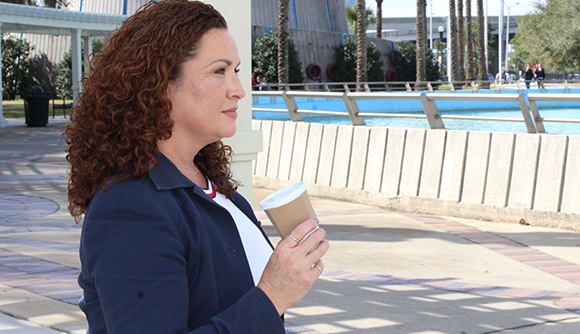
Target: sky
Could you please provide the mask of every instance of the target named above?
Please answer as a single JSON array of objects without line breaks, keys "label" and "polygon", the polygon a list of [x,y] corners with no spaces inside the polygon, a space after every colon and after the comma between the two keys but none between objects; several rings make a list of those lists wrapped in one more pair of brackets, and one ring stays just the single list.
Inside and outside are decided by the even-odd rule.
[{"label": "sky", "polygon": [[[416,17],[416,0],[383,0],[382,11],[383,17]],[[545,4],[546,0],[504,0],[504,15],[507,15],[507,6],[510,6],[510,15],[524,15],[536,9],[533,3],[540,2]],[[447,16],[448,12],[449,0],[427,0],[427,17],[430,17],[431,3],[432,1],[433,16]],[[484,10],[487,1],[489,16],[498,16],[501,0],[483,0]],[[376,13],[376,0],[366,0],[366,6],[370,8]],[[476,0],[471,0],[472,16],[477,16]]]}]

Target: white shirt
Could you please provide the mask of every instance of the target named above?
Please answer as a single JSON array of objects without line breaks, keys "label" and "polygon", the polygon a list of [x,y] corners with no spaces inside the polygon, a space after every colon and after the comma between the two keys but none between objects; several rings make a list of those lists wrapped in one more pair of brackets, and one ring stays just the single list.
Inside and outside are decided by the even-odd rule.
[{"label": "white shirt", "polygon": [[273,252],[271,247],[260,230],[233,202],[224,195],[215,191],[213,184],[207,179],[208,188],[203,191],[214,200],[218,204],[228,210],[234,221],[238,230],[255,285],[257,285],[261,277],[265,267],[269,259]]}]

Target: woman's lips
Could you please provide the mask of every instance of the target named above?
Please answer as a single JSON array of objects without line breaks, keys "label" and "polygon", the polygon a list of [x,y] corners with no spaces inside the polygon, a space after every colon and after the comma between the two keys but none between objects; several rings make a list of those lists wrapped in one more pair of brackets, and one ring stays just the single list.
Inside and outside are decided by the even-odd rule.
[{"label": "woman's lips", "polygon": [[237,112],[237,107],[236,107],[222,111],[223,113],[229,117],[236,119],[238,115]]}]

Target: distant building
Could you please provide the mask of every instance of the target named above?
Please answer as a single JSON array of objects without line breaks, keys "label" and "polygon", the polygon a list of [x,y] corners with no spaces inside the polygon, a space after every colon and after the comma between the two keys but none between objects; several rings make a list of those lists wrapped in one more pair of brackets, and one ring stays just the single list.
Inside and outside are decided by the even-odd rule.
[{"label": "distant building", "polygon": [[[383,17],[382,22],[382,38],[396,42],[408,40],[415,41],[416,37],[416,17]],[[438,27],[442,26],[444,30],[443,38],[446,39],[447,23],[447,17],[433,17],[433,39],[439,39]],[[490,34],[494,35],[498,34],[498,16],[488,16],[488,23],[491,28]],[[517,30],[518,21],[523,16],[510,16],[510,30],[509,28],[510,38],[514,36]],[[367,29],[367,36],[375,36],[375,30],[373,29]],[[429,18],[427,18],[427,38],[430,38],[429,23]],[[476,22],[477,18],[476,16],[472,17],[472,22]],[[506,24],[505,19],[503,24]]]}]

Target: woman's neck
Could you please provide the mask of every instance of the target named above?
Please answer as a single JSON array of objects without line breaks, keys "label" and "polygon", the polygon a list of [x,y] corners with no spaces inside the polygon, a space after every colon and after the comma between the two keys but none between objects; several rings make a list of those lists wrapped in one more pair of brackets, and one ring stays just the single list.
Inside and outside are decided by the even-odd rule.
[{"label": "woman's neck", "polygon": [[191,181],[200,187],[204,188],[204,189],[208,187],[207,180],[205,176],[194,162],[195,157],[199,151],[199,149],[184,149],[184,146],[176,145],[170,140],[165,141],[160,141],[158,144],[159,151],[164,155],[178,168],[181,173]]}]

